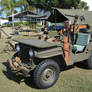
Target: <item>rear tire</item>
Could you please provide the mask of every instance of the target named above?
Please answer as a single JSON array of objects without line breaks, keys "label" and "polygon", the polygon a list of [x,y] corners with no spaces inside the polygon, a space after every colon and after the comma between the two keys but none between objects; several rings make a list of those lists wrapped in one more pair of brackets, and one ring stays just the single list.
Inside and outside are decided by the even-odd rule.
[{"label": "rear tire", "polygon": [[58,65],[55,61],[51,59],[46,59],[48,60],[44,60],[40,63],[39,64],[36,68],[34,72],[34,82],[37,87],[41,89],[49,88],[50,87],[55,84],[59,76],[59,74],[60,70]]},{"label": "rear tire", "polygon": [[90,69],[92,69],[92,49],[89,56],[89,57],[87,61],[87,67]]}]

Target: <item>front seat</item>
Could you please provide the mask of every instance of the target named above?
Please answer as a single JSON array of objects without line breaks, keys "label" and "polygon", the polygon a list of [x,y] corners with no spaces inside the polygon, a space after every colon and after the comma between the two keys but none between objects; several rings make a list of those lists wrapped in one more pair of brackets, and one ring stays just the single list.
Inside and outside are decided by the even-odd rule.
[{"label": "front seat", "polygon": [[78,33],[78,38],[77,36],[76,44],[72,45],[72,51],[75,52],[83,52],[85,48],[88,44],[90,40],[90,36],[87,32],[86,34],[84,33]]}]

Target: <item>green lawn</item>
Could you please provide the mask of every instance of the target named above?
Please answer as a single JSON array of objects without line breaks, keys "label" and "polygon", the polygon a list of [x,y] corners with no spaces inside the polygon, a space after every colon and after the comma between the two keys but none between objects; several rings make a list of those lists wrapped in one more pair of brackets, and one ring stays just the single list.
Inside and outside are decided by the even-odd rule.
[{"label": "green lawn", "polygon": [[[33,85],[32,81],[29,77],[29,79],[25,79],[22,77],[18,77],[11,73],[9,69],[7,59],[9,59],[13,53],[14,52],[8,53],[3,52],[3,53],[0,54],[0,92],[92,92],[92,70],[88,70],[84,68],[82,68],[81,64],[80,67],[76,67],[78,66],[76,64],[73,68],[67,69],[69,70],[63,71],[61,72],[58,80],[54,86],[50,88],[42,90],[38,89],[35,88],[35,85]],[[2,50],[3,50],[5,46],[5,42],[4,40],[0,40],[1,41],[0,44],[0,52],[2,52]]]}]

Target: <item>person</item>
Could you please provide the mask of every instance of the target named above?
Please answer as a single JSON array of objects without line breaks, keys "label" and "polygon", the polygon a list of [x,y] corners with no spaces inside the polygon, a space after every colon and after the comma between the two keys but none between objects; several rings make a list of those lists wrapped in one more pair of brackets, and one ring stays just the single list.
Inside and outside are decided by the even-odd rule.
[{"label": "person", "polygon": [[70,48],[69,35],[70,37],[69,28],[69,21],[65,21],[64,23],[64,27],[60,30],[60,34],[61,38],[60,38],[64,43],[64,47],[63,45],[64,49],[64,56],[66,64],[68,64],[69,60],[69,56]]}]

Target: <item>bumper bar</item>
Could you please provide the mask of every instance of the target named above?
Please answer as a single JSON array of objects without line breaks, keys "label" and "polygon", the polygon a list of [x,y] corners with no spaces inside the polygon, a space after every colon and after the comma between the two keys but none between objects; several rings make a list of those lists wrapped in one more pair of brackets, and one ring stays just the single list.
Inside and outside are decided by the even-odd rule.
[{"label": "bumper bar", "polygon": [[11,70],[11,71],[17,75],[21,75],[25,77],[30,77],[30,73],[29,75],[30,70],[24,66],[23,67],[22,63],[19,63],[15,61],[14,63],[12,59],[11,59],[9,60],[8,60]]}]

